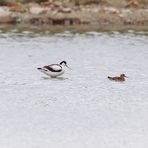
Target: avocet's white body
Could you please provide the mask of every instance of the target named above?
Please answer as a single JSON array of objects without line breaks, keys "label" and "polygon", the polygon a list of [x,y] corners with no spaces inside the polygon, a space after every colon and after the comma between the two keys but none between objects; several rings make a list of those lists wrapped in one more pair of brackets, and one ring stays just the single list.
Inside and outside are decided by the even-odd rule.
[{"label": "avocet's white body", "polygon": [[53,64],[45,66],[41,68],[37,68],[38,70],[47,75],[51,77],[56,77],[61,75],[64,74],[65,70],[65,66],[67,66],[66,62],[64,61],[63,61],[59,64]]}]

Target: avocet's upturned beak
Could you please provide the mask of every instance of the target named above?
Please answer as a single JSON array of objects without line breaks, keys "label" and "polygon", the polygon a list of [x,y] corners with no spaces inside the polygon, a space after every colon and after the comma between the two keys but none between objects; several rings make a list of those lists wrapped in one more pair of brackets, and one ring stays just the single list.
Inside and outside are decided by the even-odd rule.
[{"label": "avocet's upturned beak", "polygon": [[65,66],[71,70],[71,68],[67,65],[65,65]]}]

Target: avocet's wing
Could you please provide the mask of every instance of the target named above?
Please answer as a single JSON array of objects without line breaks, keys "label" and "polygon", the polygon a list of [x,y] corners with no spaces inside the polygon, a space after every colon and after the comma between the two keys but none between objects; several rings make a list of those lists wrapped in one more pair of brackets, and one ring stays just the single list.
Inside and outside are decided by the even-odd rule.
[{"label": "avocet's wing", "polygon": [[43,67],[52,72],[58,72],[62,71],[62,67],[61,66],[56,64],[52,64],[52,65],[45,66]]}]

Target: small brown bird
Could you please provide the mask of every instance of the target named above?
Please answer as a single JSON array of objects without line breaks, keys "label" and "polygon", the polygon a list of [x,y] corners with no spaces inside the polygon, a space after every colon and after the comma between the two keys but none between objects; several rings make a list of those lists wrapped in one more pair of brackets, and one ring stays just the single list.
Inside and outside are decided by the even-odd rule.
[{"label": "small brown bird", "polygon": [[120,76],[112,77],[108,76],[108,79],[115,81],[121,81],[119,82],[125,81],[125,77],[128,78],[125,74],[121,74]]}]

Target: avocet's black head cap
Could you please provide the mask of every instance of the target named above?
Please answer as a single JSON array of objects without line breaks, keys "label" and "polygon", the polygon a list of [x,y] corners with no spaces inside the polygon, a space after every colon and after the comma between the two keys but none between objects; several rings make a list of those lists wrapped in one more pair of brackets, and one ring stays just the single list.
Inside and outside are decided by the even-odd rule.
[{"label": "avocet's black head cap", "polygon": [[67,65],[67,62],[66,61],[62,61],[61,63],[60,61],[60,65],[64,64]]}]

